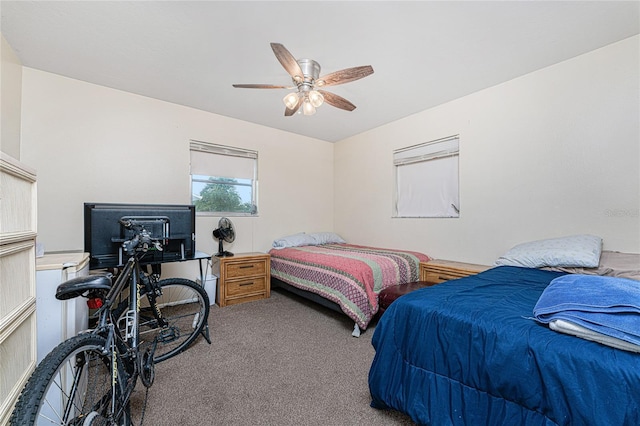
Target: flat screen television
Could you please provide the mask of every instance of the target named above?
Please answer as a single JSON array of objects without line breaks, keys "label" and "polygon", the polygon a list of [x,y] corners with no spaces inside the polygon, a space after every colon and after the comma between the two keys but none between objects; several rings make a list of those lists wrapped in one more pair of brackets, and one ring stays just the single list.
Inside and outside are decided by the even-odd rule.
[{"label": "flat screen television", "polygon": [[195,206],[191,205],[131,204],[97,203],[84,203],[84,250],[90,254],[90,269],[108,268],[122,266],[128,258],[122,249],[122,242],[132,237],[132,231],[126,229],[120,224],[119,219],[132,219],[143,224],[146,230],[150,232],[153,238],[163,239],[163,251],[149,251],[142,260],[142,264],[157,264],[178,261],[192,258],[195,252]]}]

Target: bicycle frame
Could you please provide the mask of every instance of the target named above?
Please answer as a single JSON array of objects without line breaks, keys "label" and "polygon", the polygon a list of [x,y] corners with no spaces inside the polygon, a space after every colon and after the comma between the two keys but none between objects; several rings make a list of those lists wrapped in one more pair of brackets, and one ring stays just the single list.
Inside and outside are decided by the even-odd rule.
[{"label": "bicycle frame", "polygon": [[[99,321],[93,332],[106,337],[106,343],[103,354],[111,358],[112,377],[113,379],[111,384],[113,395],[118,395],[116,379],[118,375],[117,354],[126,364],[126,371],[130,373],[130,378],[127,382],[127,386],[120,399],[120,410],[123,410],[132,392],[141,373],[139,355],[139,315],[142,294],[146,294],[155,316],[160,326],[164,326],[165,322],[155,302],[155,289],[153,285],[155,278],[142,271],[139,261],[144,253],[133,252],[113,285],[105,297],[105,303],[98,311]],[[123,317],[117,314],[116,306],[116,300],[124,291],[129,284],[128,305]],[[124,319],[124,328],[120,325]],[[117,408],[113,405],[112,412]],[[115,399],[111,403],[115,405]]]}]

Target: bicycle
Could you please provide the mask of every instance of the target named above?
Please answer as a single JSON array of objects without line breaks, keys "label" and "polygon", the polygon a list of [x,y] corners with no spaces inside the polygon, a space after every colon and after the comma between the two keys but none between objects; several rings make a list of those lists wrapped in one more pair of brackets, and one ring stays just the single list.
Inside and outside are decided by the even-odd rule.
[{"label": "bicycle", "polygon": [[89,307],[97,310],[91,317],[98,320],[95,327],[65,341],[52,350],[37,367],[26,384],[16,404],[10,420],[11,425],[55,424],[64,425],[110,425],[127,426],[131,424],[130,398],[138,380],[148,389],[153,383],[155,376],[155,363],[168,359],[184,351],[201,333],[210,344],[208,333],[209,298],[204,289],[193,281],[176,278],[159,280],[159,268],[143,264],[144,255],[150,250],[162,250],[161,240],[152,237],[142,224],[133,219],[119,221],[134,236],[122,243],[123,250],[128,256],[128,260],[113,282],[113,274],[92,275],[73,279],[61,284],[56,290],[56,299],[65,300],[81,296],[88,298]]}]

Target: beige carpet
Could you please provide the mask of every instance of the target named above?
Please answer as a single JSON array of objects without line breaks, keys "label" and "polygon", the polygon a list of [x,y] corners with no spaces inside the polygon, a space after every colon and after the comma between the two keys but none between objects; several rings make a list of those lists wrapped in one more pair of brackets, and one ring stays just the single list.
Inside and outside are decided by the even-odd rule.
[{"label": "beige carpet", "polygon": [[[346,317],[281,291],[273,291],[270,299],[221,308],[212,305],[209,322],[212,345],[207,344],[201,337],[187,352],[157,365],[155,382],[150,391],[143,425],[408,425],[413,424],[408,417],[398,412],[371,409],[367,378],[374,351],[371,345],[372,326],[359,338],[351,337],[353,322]],[[145,389],[139,382],[132,410],[139,412],[139,403]]]}]

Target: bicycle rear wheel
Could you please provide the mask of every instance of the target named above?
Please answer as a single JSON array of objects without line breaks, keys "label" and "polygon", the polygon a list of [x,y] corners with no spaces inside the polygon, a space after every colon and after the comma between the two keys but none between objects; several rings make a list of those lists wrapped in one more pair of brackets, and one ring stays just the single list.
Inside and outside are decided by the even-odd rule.
[{"label": "bicycle rear wheel", "polygon": [[146,301],[140,309],[140,338],[143,346],[150,345],[157,339],[156,348],[154,354],[154,362],[160,362],[176,355],[187,349],[190,344],[198,337],[207,323],[210,307],[208,296],[202,287],[191,280],[176,278],[171,278],[158,281],[162,294],[156,298],[156,304],[164,320],[168,323],[166,327],[160,327],[151,307]]},{"label": "bicycle rear wheel", "polygon": [[12,426],[39,425],[130,425],[129,403],[122,401],[127,377],[123,370],[120,356],[116,354],[115,374],[112,368],[112,358],[103,354],[106,342],[103,337],[89,334],[76,336],[63,342],[47,355],[37,367],[25,386],[19,398],[10,420]]}]

